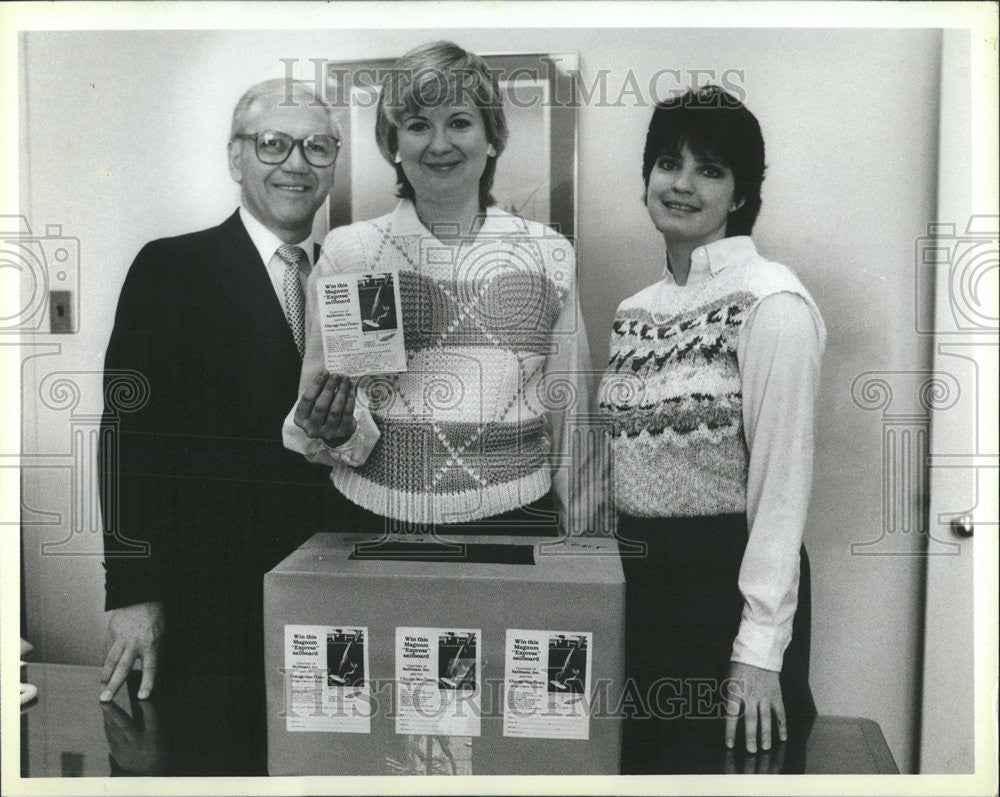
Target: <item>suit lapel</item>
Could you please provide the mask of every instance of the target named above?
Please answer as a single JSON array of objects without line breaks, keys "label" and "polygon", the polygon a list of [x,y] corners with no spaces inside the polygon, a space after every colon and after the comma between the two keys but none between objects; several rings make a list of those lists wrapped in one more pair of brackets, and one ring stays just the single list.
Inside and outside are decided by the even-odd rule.
[{"label": "suit lapel", "polygon": [[219,227],[218,245],[213,262],[219,265],[219,288],[229,297],[234,313],[240,314],[239,325],[247,330],[252,337],[261,337],[281,342],[282,349],[289,349],[285,353],[299,357],[294,340],[269,276],[257,250],[241,222],[237,211]]}]

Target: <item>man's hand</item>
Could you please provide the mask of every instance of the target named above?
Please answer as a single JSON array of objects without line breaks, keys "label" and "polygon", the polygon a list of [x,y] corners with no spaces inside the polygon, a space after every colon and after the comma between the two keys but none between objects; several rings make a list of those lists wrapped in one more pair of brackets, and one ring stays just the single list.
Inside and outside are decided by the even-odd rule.
[{"label": "man's hand", "polygon": [[757,753],[758,720],[759,724],[761,748],[766,751],[771,749],[772,741],[771,711],[777,718],[778,735],[781,741],[787,741],[787,724],[779,677],[780,673],[737,662],[731,662],[726,686],[725,703],[726,714],[725,733],[725,743],[728,748],[734,747],[741,704],[744,708],[745,744],[748,753]]},{"label": "man's hand", "polygon": [[336,447],[346,442],[354,433],[356,427],[354,416],[356,393],[356,384],[348,377],[337,374],[328,374],[324,372],[316,375],[308,385],[298,403],[294,416],[294,423],[311,438],[320,438],[329,447]]},{"label": "man's hand", "polygon": [[99,699],[103,702],[110,701],[124,682],[135,661],[140,658],[142,665],[142,678],[138,692],[138,699],[147,699],[154,686],[160,644],[164,627],[164,614],[161,602],[145,602],[117,609],[111,611],[105,642],[105,658],[102,676],[103,689]]}]

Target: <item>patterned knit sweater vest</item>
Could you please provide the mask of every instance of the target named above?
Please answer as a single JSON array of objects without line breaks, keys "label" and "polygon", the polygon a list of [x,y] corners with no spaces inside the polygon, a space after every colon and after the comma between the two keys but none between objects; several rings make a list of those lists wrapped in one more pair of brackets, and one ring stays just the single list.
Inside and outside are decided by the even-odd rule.
[{"label": "patterned knit sweater vest", "polygon": [[475,242],[457,248],[442,244],[419,225],[411,204],[404,202],[392,214],[336,230],[323,246],[338,272],[371,272],[398,267],[408,372],[365,378],[359,382],[359,396],[366,400],[382,436],[366,462],[358,468],[335,467],[332,480],[346,497],[372,512],[407,523],[439,524],[472,521],[509,511],[543,497],[551,488],[550,439],[541,385],[546,356],[552,344],[551,334],[574,278],[574,255],[569,241],[543,226],[491,209]]},{"label": "patterned knit sweater vest", "polygon": [[737,349],[742,324],[759,302],[770,294],[787,291],[802,296],[812,307],[812,300],[797,278],[785,266],[756,258],[721,269],[702,283],[688,287],[656,283],[620,304],[612,328],[609,363],[599,390],[599,411],[611,425],[615,499],[618,510],[638,517],[673,517],[745,512],[748,456],[742,421],[742,398]]}]

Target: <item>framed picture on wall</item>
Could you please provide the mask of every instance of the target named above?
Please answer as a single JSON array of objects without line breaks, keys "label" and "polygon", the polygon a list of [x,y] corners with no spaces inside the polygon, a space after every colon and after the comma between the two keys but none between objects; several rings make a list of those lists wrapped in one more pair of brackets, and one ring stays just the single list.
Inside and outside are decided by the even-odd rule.
[{"label": "framed picture on wall", "polygon": [[[491,70],[497,73],[509,130],[508,145],[499,158],[493,191],[500,209],[550,226],[572,241],[575,237],[577,198],[577,94],[578,53],[572,52],[482,55]],[[395,61],[394,57],[374,60],[327,62],[327,97],[342,111],[341,120],[344,136],[337,163],[337,178],[329,199],[329,229],[390,213],[397,203],[395,170],[378,151],[375,135],[376,108],[381,83]]]}]

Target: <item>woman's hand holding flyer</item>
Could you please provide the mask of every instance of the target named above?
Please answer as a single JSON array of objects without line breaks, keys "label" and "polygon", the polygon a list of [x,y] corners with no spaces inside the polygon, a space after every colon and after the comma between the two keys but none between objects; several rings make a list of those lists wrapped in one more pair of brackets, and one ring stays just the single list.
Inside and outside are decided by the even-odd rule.
[{"label": "woman's hand holding flyer", "polygon": [[349,440],[355,431],[354,413],[357,385],[348,376],[319,372],[307,386],[297,405],[294,417],[295,424],[306,432],[309,437],[322,439],[327,446],[334,448],[343,444]]}]

